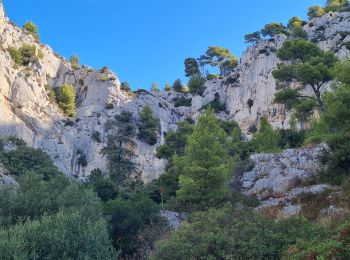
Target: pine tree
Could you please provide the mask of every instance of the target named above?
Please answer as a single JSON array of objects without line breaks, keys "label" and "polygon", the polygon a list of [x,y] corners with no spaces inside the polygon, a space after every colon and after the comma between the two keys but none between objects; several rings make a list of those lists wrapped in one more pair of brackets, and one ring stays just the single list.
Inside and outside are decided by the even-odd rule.
[{"label": "pine tree", "polygon": [[75,91],[73,86],[72,85],[64,84],[59,90],[59,97],[58,95],[59,101],[59,106],[63,111],[65,114],[71,117],[75,116]]},{"label": "pine tree", "polygon": [[252,141],[253,146],[257,152],[275,152],[279,151],[280,147],[279,146],[281,139],[279,132],[273,130],[272,126],[270,124],[266,118],[262,118],[261,120],[259,132],[255,135],[253,140]]},{"label": "pine tree", "polygon": [[107,162],[110,175],[112,180],[118,183],[118,184],[122,184],[126,179],[131,177],[136,168],[136,166],[133,160],[135,156],[133,149],[135,145],[134,141],[132,139],[135,134],[135,125],[132,118],[132,113],[128,112],[122,112],[121,114],[116,116],[115,119],[107,122],[105,127],[113,132],[108,138],[107,142],[107,146],[102,149],[101,153],[107,157]]},{"label": "pine tree", "polygon": [[157,143],[158,129],[159,119],[154,117],[152,109],[147,105],[143,109],[140,113],[139,134],[139,138],[144,141],[151,145],[153,145]]},{"label": "pine tree", "polygon": [[222,200],[228,192],[228,165],[227,167],[228,155],[227,135],[220,125],[212,110],[207,110],[199,119],[198,124],[193,128],[193,133],[188,139],[188,143],[185,150],[185,155],[181,157],[175,156],[174,161],[174,167],[177,168],[180,174],[179,180],[180,188],[177,193],[177,197],[179,201],[207,205],[212,204]]}]

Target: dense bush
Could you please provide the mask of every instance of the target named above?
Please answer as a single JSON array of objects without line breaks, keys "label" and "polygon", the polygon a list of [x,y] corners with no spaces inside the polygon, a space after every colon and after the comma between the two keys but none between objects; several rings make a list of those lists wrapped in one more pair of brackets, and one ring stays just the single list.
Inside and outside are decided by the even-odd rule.
[{"label": "dense bush", "polygon": [[122,82],[120,86],[120,89],[126,91],[131,91],[130,84],[127,82]]},{"label": "dense bush", "polygon": [[78,69],[80,65],[80,58],[76,55],[75,54],[71,56],[70,61],[71,65],[74,70]]},{"label": "dense bush", "polygon": [[25,44],[18,49],[17,49],[13,47],[8,48],[8,50],[12,59],[16,65],[22,66],[26,66],[29,65],[30,62],[34,62],[37,61],[38,57],[36,55],[36,47],[33,45],[32,45]]},{"label": "dense bush", "polygon": [[39,37],[40,38],[38,33],[38,29],[36,25],[32,22],[31,21],[27,21],[23,26],[23,29],[30,33],[34,38],[35,40],[39,41]]},{"label": "dense bush", "polygon": [[155,117],[154,117],[152,109],[151,109],[148,105],[144,107],[140,113],[140,121],[138,125],[139,133],[139,138],[144,141],[151,145],[157,144],[159,119]]},{"label": "dense bush", "polygon": [[160,222],[161,220],[158,216],[158,206],[142,192],[138,192],[129,198],[119,197],[113,200],[108,201],[105,206],[105,213],[108,220],[110,233],[113,240],[113,244],[116,249],[121,251],[123,256],[132,256],[136,250],[136,246],[138,242],[138,235],[149,225]]},{"label": "dense bush", "polygon": [[195,76],[190,79],[188,84],[189,90],[190,93],[194,95],[202,95],[205,90],[205,85],[206,79],[202,77],[199,76]]},{"label": "dense bush", "polygon": [[235,210],[232,206],[228,206],[221,209],[215,210],[212,209],[207,212],[201,212],[190,215],[189,224],[185,224],[170,237],[170,239],[159,244],[155,253],[150,259],[160,259],[164,260],[169,259],[280,259],[283,253],[290,245],[294,245],[298,239],[303,239],[306,241],[310,239],[316,240],[327,233],[321,228],[313,225],[301,218],[294,218],[277,222],[261,215],[252,212],[248,209]]},{"label": "dense bush", "polygon": [[56,166],[54,166],[49,156],[41,150],[28,147],[24,144],[19,143],[17,149],[6,152],[4,151],[0,151],[0,158],[6,169],[9,171],[11,175],[19,176],[34,172],[38,175],[45,179],[49,179],[53,176],[57,175],[59,172]]},{"label": "dense bush", "polygon": [[192,102],[192,98],[188,98],[183,97],[179,98],[176,98],[172,101],[174,101],[174,106],[177,107],[183,106],[188,107],[190,107]]},{"label": "dense bush", "polygon": [[183,87],[183,85],[180,79],[176,79],[173,84],[171,88],[173,90],[176,92],[180,92],[181,94]]},{"label": "dense bush", "polygon": [[48,216],[46,215],[39,219],[20,223],[8,229],[0,228],[0,259],[85,259],[115,259],[117,255],[110,243],[106,226],[106,222],[101,215],[95,219],[76,210],[70,211],[61,211],[54,215]]},{"label": "dense bush", "polygon": [[280,135],[278,131],[274,131],[272,127],[266,118],[262,118],[260,125],[259,131],[254,136],[252,143],[254,150],[258,152],[276,152],[280,151],[281,136]]},{"label": "dense bush", "polygon": [[75,95],[76,95],[74,87],[71,85],[66,84],[62,86],[61,86],[59,90],[58,97],[58,104],[59,106],[67,116],[72,117],[74,117],[76,113],[75,110]]}]

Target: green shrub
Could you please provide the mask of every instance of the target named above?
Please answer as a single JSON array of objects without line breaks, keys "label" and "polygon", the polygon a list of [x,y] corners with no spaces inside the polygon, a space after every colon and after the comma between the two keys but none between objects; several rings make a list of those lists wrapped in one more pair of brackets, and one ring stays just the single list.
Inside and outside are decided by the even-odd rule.
[{"label": "green shrub", "polygon": [[28,147],[22,143],[17,143],[18,146],[16,150],[5,152],[0,153],[0,158],[5,167],[10,173],[12,175],[19,176],[34,172],[43,178],[48,179],[54,176],[59,174],[57,167],[53,165],[53,162],[47,154],[41,150]]},{"label": "green shrub", "polygon": [[75,90],[73,86],[71,85],[65,84],[59,89],[58,102],[59,106],[67,116],[74,117],[76,113],[75,110]]},{"label": "green shrub", "polygon": [[39,41],[40,38],[38,33],[38,29],[36,25],[32,22],[31,21],[27,21],[23,26],[23,30],[24,29],[32,35],[35,39],[35,40]]},{"label": "green shrub", "polygon": [[139,138],[144,141],[151,145],[157,144],[159,119],[154,117],[151,109],[147,104],[140,113],[140,121],[138,125],[139,133]]},{"label": "green shrub", "polygon": [[325,14],[325,9],[318,5],[314,5],[316,6],[312,6],[308,8],[308,12],[307,14],[310,21],[311,19],[319,17]]},{"label": "green shrub", "polygon": [[281,136],[280,135],[278,131],[274,131],[272,127],[266,118],[262,118],[261,120],[259,132],[254,135],[253,141],[252,139],[252,144],[256,152],[261,152],[267,153],[272,152],[276,152],[280,151]]},{"label": "green shrub", "polygon": [[141,231],[145,229],[149,225],[151,225],[160,221],[158,216],[159,208],[154,202],[142,193],[137,193],[128,199],[124,198],[117,198],[117,199],[108,201],[105,206],[105,211],[109,224],[109,231],[113,240],[113,244],[116,249],[121,251],[122,256],[127,257],[135,253],[136,249],[136,242]]},{"label": "green shrub", "polygon": [[52,103],[57,103],[57,100],[56,93],[53,88],[49,85],[45,85],[45,89],[47,93],[49,100]]},{"label": "green shrub", "polygon": [[29,63],[37,60],[36,53],[36,48],[34,45],[30,45],[26,44],[24,45],[18,49],[11,47],[8,48],[8,51],[11,57],[15,64],[22,66],[26,66],[30,64]]},{"label": "green shrub", "polygon": [[183,85],[180,79],[176,79],[178,80],[175,80],[172,86],[172,91],[173,89],[176,93],[177,92],[181,93],[183,88]]},{"label": "green shrub", "polygon": [[9,47],[8,50],[9,53],[11,57],[15,64],[20,65],[24,64],[23,63],[23,58],[21,52],[17,49],[13,47]]},{"label": "green shrub", "polygon": [[188,84],[189,90],[190,93],[194,95],[202,95],[205,90],[205,85],[206,79],[202,77],[198,76],[193,76],[195,77],[191,77]]},{"label": "green shrub", "polygon": [[279,221],[273,220],[253,212],[245,208],[236,211],[232,206],[228,206],[217,210],[212,209],[207,212],[199,212],[191,215],[189,219],[189,223],[183,225],[176,231],[172,235],[169,239],[160,243],[151,259],[173,260],[182,259],[280,259],[285,250],[291,245],[294,245],[298,239],[316,239],[323,236],[327,233],[321,228],[313,225],[301,218],[295,218]]},{"label": "green shrub", "polygon": [[74,70],[78,69],[80,66],[80,58],[76,55],[75,54],[71,56],[70,61],[71,65]]},{"label": "green shrub", "polygon": [[120,88],[121,90],[126,91],[130,91],[131,89],[130,88],[130,84],[127,82],[122,82]]},{"label": "green shrub", "polygon": [[176,108],[181,106],[190,107],[192,103],[192,98],[188,98],[182,97],[180,98],[176,98],[172,101],[174,101],[174,105]]},{"label": "green shrub", "polygon": [[8,230],[0,229],[0,258],[5,260],[8,259],[116,259],[117,255],[110,242],[106,226],[106,221],[101,217],[95,220],[89,220],[87,216],[78,211],[73,211],[67,212],[62,211],[53,216],[44,216],[40,219],[20,223]]},{"label": "green shrub", "polygon": [[160,158],[171,159],[172,156],[176,154],[181,156],[184,154],[187,138],[188,136],[192,134],[193,130],[193,126],[189,123],[186,121],[180,121],[182,122],[178,122],[176,131],[171,130],[166,134],[164,144],[162,145],[157,148],[157,157]]}]

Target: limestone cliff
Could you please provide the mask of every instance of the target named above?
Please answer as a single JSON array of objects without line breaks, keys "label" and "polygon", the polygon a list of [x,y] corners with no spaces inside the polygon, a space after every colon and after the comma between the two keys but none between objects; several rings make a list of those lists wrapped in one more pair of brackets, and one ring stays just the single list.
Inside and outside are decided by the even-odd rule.
[{"label": "limestone cliff", "polygon": [[[257,124],[262,116],[267,116],[274,127],[288,127],[289,114],[282,105],[274,104],[274,94],[278,88],[271,72],[279,62],[276,53],[278,49],[288,37],[280,35],[273,39],[258,42],[256,46],[249,47],[242,57],[237,68],[228,76],[207,82],[204,94],[200,96],[192,96],[188,94],[186,98],[192,98],[191,107],[174,107],[174,99],[180,95],[170,92],[155,93],[141,90],[130,93],[120,90],[120,83],[115,74],[106,68],[97,70],[84,66],[78,69],[73,69],[68,61],[61,57],[48,46],[40,44],[29,34],[9,21],[5,15],[0,0],[0,135],[7,136],[15,135],[22,138],[31,146],[41,148],[49,154],[61,171],[67,174],[82,177],[86,176],[95,168],[105,169],[106,163],[100,152],[105,145],[108,133],[104,126],[107,120],[124,111],[131,111],[137,123],[140,111],[146,104],[151,107],[155,116],[160,119],[158,142],[154,147],[135,138],[136,146],[136,161],[142,179],[148,182],[158,177],[164,170],[166,162],[155,157],[156,147],[163,142],[165,134],[171,129],[175,129],[178,121],[188,117],[197,118],[203,106],[209,103],[218,95],[228,112],[220,114],[224,119],[235,119],[246,133],[252,124]],[[350,42],[350,13],[329,13],[306,24],[304,28],[308,33],[310,40],[316,41],[323,49],[335,51],[340,58],[349,57],[349,51],[344,43]],[[58,88],[67,83],[73,85],[77,94],[77,116],[73,119],[66,118],[55,104],[50,103],[46,86]],[[30,62],[28,66],[15,66],[7,49],[11,47],[19,48],[24,44],[35,45],[37,54],[42,54],[40,59]],[[78,153],[85,155],[88,162],[86,168],[78,164]],[[93,132],[100,132],[102,142],[95,142],[92,137]]]}]

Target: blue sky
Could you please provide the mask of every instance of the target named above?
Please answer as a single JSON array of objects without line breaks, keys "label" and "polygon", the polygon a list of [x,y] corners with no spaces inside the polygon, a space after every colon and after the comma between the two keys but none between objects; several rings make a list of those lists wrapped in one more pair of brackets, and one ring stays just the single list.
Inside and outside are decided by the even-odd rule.
[{"label": "blue sky", "polygon": [[68,58],[75,53],[80,57],[82,63],[97,68],[107,66],[117,73],[120,80],[130,82],[133,88],[150,88],[152,82],[157,82],[161,88],[167,82],[172,83],[177,77],[185,80],[183,62],[186,57],[198,57],[205,52],[208,46],[222,46],[230,49],[238,58],[246,48],[243,38],[245,34],[261,29],[264,24],[276,21],[286,23],[290,17],[297,15],[306,19],[307,7],[317,4],[323,5],[324,1],[320,0],[218,0],[214,1],[206,0],[35,0],[26,1],[22,0],[3,0],[6,12],[10,19],[21,26],[27,20],[32,20],[39,28],[42,42],[51,46],[55,51]]}]

